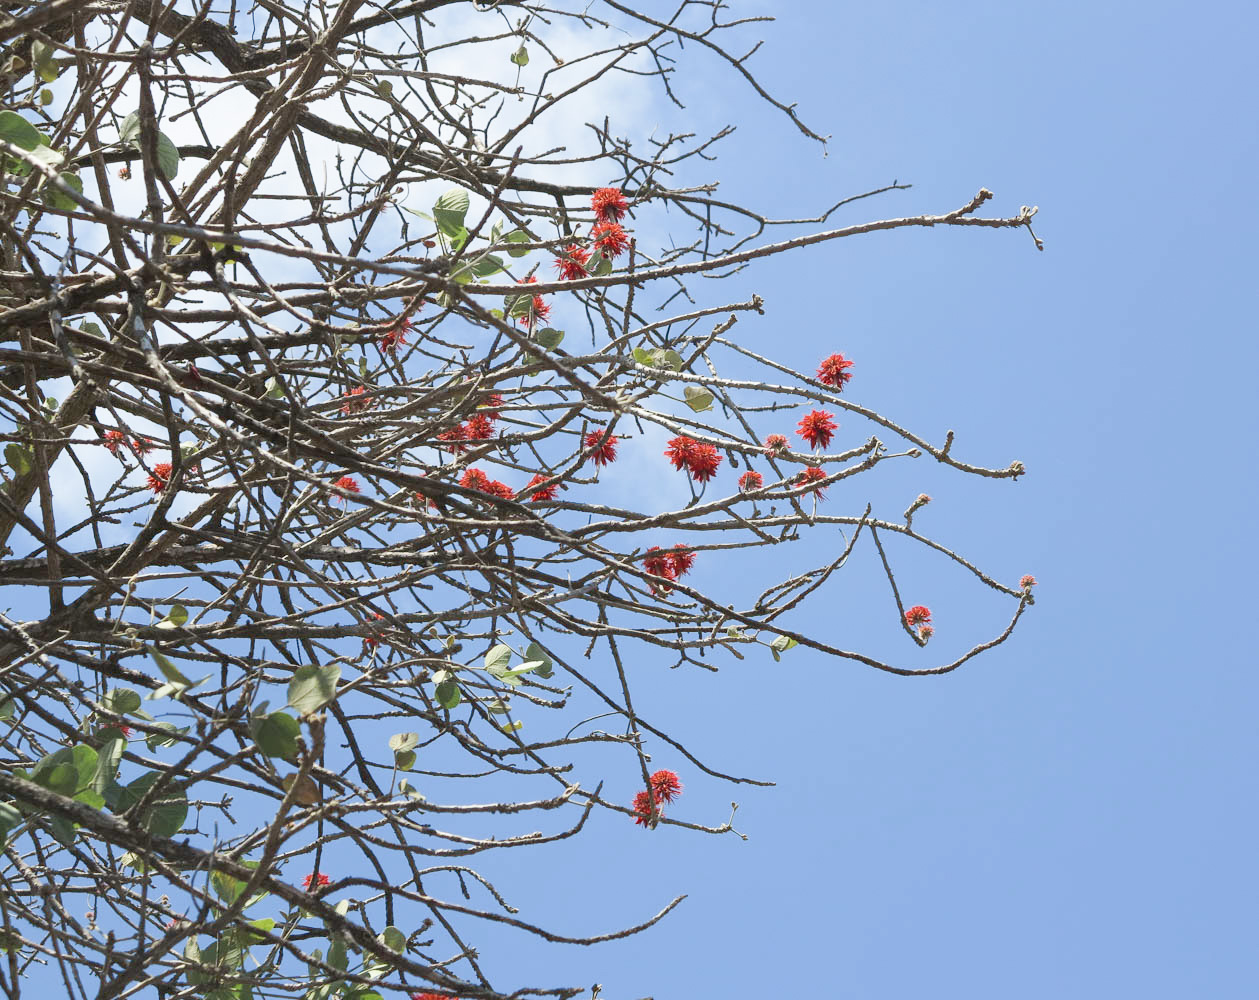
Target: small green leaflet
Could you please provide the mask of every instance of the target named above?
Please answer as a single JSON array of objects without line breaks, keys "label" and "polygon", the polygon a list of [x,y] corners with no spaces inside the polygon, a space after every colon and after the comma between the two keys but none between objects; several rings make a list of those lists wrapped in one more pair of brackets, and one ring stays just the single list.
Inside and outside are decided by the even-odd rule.
[{"label": "small green leaflet", "polygon": [[779,654],[797,646],[798,642],[793,638],[785,636],[777,636],[770,644],[771,652],[776,662],[780,660]]},{"label": "small green leaflet", "polygon": [[714,397],[712,393],[700,387],[688,385],[684,390],[684,399],[687,405],[695,412],[703,412],[712,408]]},{"label": "small green leaflet", "polygon": [[564,334],[562,330],[555,330],[548,326],[543,328],[533,335],[533,339],[535,340],[549,351],[553,351],[564,342]]},{"label": "small green leaflet", "polygon": [[336,686],[341,674],[340,667],[333,664],[325,666],[308,665],[300,667],[295,671],[288,689],[288,704],[302,715],[313,714],[336,697]]},{"label": "small green leaflet", "polygon": [[439,229],[449,237],[457,237],[464,229],[464,220],[470,204],[468,192],[458,188],[452,188],[438,198],[433,207],[433,217]]},{"label": "small green leaflet", "polygon": [[529,61],[529,55],[526,47],[523,43],[510,57],[512,63],[518,66],[523,67],[527,65]]},{"label": "small green leaflet", "polygon": [[526,650],[525,655],[528,662],[537,664],[535,671],[538,677],[549,680],[553,675],[553,662],[543,649],[535,642],[531,642]]},{"label": "small green leaflet", "polygon": [[7,445],[4,451],[6,462],[13,470],[16,475],[21,476],[28,475],[33,469],[33,454],[18,443],[14,442]]},{"label": "small green leaflet", "polygon": [[499,674],[506,671],[512,655],[510,647],[504,644],[497,644],[486,655],[483,666],[492,673]]},{"label": "small green leaflet", "polygon": [[182,627],[188,620],[189,616],[185,607],[180,604],[176,603],[171,608],[164,619],[156,627],[173,629]]},{"label": "small green leaflet", "polygon": [[42,134],[23,117],[13,111],[0,111],[0,139],[11,143],[25,150],[31,151],[41,144]]}]

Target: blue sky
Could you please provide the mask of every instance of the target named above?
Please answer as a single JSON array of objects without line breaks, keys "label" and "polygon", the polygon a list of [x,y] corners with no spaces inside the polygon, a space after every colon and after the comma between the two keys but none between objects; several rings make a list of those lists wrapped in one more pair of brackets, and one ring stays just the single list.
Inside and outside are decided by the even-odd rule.
[{"label": "blue sky", "polygon": [[[755,268],[740,285],[767,297],[768,316],[737,331],[805,368],[836,348],[858,359],[852,396],[938,439],[956,429],[956,453],[990,466],[1022,459],[1029,473],[1016,484],[971,481],[918,463],[831,500],[853,508],[926,490],[936,498],[920,523],[1010,582],[1029,571],[1040,580],[1037,603],[1012,642],[944,679],[897,679],[795,650],[778,665],[737,665],[712,678],[665,673],[640,680],[636,702],[722,769],[777,780],[775,789],[733,790],[686,773],[688,816],[720,823],[735,797],[746,842],[663,828],[646,835],[605,817],[591,836],[525,857],[497,883],[531,899],[530,915],[565,930],[597,931],[647,916],[679,891],[691,898],[649,934],[597,949],[550,947],[517,938],[507,954],[524,981],[603,982],[606,996],[1022,997],[1246,997],[1254,989],[1255,667],[1251,587],[1253,474],[1254,244],[1253,10],[1230,4],[778,4],[755,68],[815,129],[832,134],[829,158],[730,84],[686,95],[699,119],[741,126],[714,169],[725,196],[791,215],[898,178],[914,188],[848,209],[843,221],[956,208],[986,185],[1002,215],[1034,203],[1044,254],[1021,232],[910,230],[831,245]],[[963,627],[988,628],[983,595],[914,564],[925,604],[955,609],[920,664],[938,663]],[[843,630],[885,597],[868,561],[853,569],[813,614]]]}]

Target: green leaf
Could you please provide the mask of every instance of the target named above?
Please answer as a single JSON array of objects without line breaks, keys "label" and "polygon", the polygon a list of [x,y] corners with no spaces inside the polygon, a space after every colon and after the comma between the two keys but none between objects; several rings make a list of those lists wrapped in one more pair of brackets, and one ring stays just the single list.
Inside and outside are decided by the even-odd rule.
[{"label": "green leaf", "polygon": [[455,237],[464,229],[464,222],[470,203],[468,192],[458,188],[452,188],[440,196],[434,204],[433,209],[434,219],[439,229],[448,236]]},{"label": "green leaf", "polygon": [[[237,902],[248,883],[226,873],[215,870],[210,877],[211,885],[218,897],[230,906]],[[242,866],[255,871],[259,865],[258,861],[249,860],[241,862]],[[261,898],[264,893],[251,900],[251,904]]]},{"label": "green leaf", "polygon": [[388,926],[377,936],[377,940],[392,951],[402,954],[406,954],[406,936],[399,928],[392,926]]},{"label": "green leaf", "polygon": [[712,393],[700,387],[688,385],[684,390],[684,401],[695,412],[703,412],[712,408],[714,397]]},{"label": "green leaf", "polygon": [[300,725],[290,714],[278,711],[266,715],[254,716],[251,720],[251,733],[257,745],[265,756],[290,760],[295,759],[297,751],[297,741],[300,734]]},{"label": "green leaf", "polygon": [[610,274],[613,269],[612,261],[601,253],[596,253],[591,258],[587,267],[588,273],[594,276],[602,276]]},{"label": "green leaf", "polygon": [[671,349],[661,349],[659,353],[661,363],[676,372],[680,372],[684,365],[684,360],[677,352]]},{"label": "green leaf", "polygon": [[785,651],[795,647],[799,644],[794,638],[786,636],[778,636],[771,642],[771,647],[780,651]]},{"label": "green leaf", "polygon": [[389,739],[388,744],[389,748],[395,753],[403,752],[414,749],[419,744],[419,734],[412,732],[401,733],[396,734]]},{"label": "green leaf", "polygon": [[15,704],[12,698],[8,696],[0,697],[0,721],[6,721],[14,717],[15,709]]},{"label": "green leaf", "polygon": [[436,683],[435,696],[440,706],[450,711],[459,705],[461,699],[461,694],[457,683],[448,671],[438,671],[433,678]]},{"label": "green leaf", "polygon": [[558,347],[563,341],[565,334],[561,331],[548,327],[536,331],[534,338],[540,346],[547,350],[553,350]]},{"label": "green leaf", "polygon": [[[63,211],[73,211],[80,207],[78,202],[50,181],[44,184],[41,189],[41,195],[46,204],[55,209]],[[78,194],[83,195],[83,184],[81,178],[74,172],[64,172],[57,175],[59,179]]]},{"label": "green leaf", "polygon": [[386,79],[378,81],[376,85],[376,91],[379,96],[386,99],[392,96],[393,88],[392,82]]},{"label": "green leaf", "polygon": [[21,476],[27,475],[33,470],[33,454],[18,443],[14,442],[6,445],[4,452],[6,461],[16,475]]},{"label": "green leaf", "polygon": [[0,803],[0,846],[7,843],[10,832],[22,823],[24,818],[20,812],[13,806],[7,803]]},{"label": "green leaf", "polygon": [[522,728],[524,724],[522,720],[516,720],[504,723],[500,725],[500,729],[505,732],[510,733],[516,732]]},{"label": "green leaf", "polygon": [[[516,229],[506,235],[503,240],[508,243],[524,243],[533,242],[533,238],[526,232],[520,229]],[[511,257],[518,258],[526,256],[530,251],[527,249],[522,249],[514,247],[509,247],[508,252]]]},{"label": "green leaf", "polygon": [[632,355],[636,362],[645,366],[654,366],[654,358],[652,352],[643,348],[634,348]]},{"label": "green leaf", "polygon": [[535,670],[537,676],[544,679],[552,678],[554,672],[552,660],[536,642],[531,642],[525,653],[526,661],[539,663]]},{"label": "green leaf", "polygon": [[336,686],[341,674],[340,667],[334,664],[325,666],[308,665],[300,667],[295,671],[288,689],[288,705],[297,710],[300,715],[313,714],[336,697]]},{"label": "green leaf", "polygon": [[189,616],[187,610],[183,605],[177,603],[172,606],[163,620],[158,623],[157,627],[164,628],[181,628],[188,620]]},{"label": "green leaf", "polygon": [[529,57],[526,45],[522,44],[510,57],[512,63],[522,67],[527,65],[529,61]]},{"label": "green leaf", "polygon": [[[149,805],[141,816],[134,819],[154,836],[171,838],[182,829],[188,813],[187,798],[182,788],[168,784]],[[149,789],[163,776],[157,772],[148,772],[122,788],[114,811],[121,814],[135,806]]]},{"label": "green leaf", "polygon": [[156,147],[158,168],[168,180],[174,180],[178,172],[181,159],[178,149],[169,137],[159,131],[157,135]]},{"label": "green leaf", "polygon": [[100,749],[91,788],[99,794],[103,795],[105,791],[113,785],[116,780],[119,767],[127,742],[124,738],[116,738],[104,742]]},{"label": "green leaf", "polygon": [[0,111],[0,139],[11,143],[25,150],[31,151],[41,144],[42,135],[37,129],[21,116],[13,111]]},{"label": "green leaf", "polygon": [[116,688],[108,691],[102,699],[101,703],[109,711],[118,715],[124,715],[138,711],[142,705],[142,700],[138,693],[128,688]]},{"label": "green leaf", "polygon": [[172,661],[155,648],[149,647],[148,652],[159,668],[171,686],[181,691],[194,686],[194,683],[179,671]]},{"label": "green leaf", "polygon": [[510,711],[509,704],[507,700],[495,698],[486,704],[487,710],[494,714],[505,714]]},{"label": "green leaf", "polygon": [[284,390],[276,377],[272,376],[266,380],[266,397],[273,399],[283,399],[285,395]]},{"label": "green leaf", "polygon": [[[160,733],[149,733],[146,737],[146,743],[150,751],[154,751],[159,748],[173,746],[179,742],[175,735],[164,735]],[[161,721],[154,723],[154,727],[171,734],[185,735],[190,731],[190,727],[178,727],[169,722]]]},{"label": "green leaf", "polygon": [[417,760],[417,756],[414,750],[400,751],[394,755],[395,767],[401,771],[408,771],[413,768]]},{"label": "green leaf", "polygon": [[40,105],[46,107],[52,103],[54,99],[54,96],[51,91],[46,88],[40,91]]},{"label": "green leaf", "polygon": [[486,655],[484,661],[484,667],[492,673],[499,674],[506,671],[511,659],[512,652],[509,646],[502,644],[497,644]]},{"label": "green leaf", "polygon": [[32,42],[31,51],[32,62],[41,80],[46,83],[54,82],[59,77],[59,71],[54,58],[55,49],[50,45],[37,39]]},{"label": "green leaf", "polygon": [[140,114],[138,110],[132,112],[125,117],[119,129],[119,142],[139,147],[138,146],[140,131]]}]

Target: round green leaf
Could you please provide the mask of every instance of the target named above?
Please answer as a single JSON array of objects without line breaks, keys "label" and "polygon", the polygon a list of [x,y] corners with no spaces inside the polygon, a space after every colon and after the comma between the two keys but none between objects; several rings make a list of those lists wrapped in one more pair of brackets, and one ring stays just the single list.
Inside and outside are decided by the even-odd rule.
[{"label": "round green leaf", "polygon": [[40,145],[42,137],[39,131],[23,117],[13,111],[0,111],[0,138],[25,150],[33,150]]},{"label": "round green leaf", "polygon": [[288,704],[297,710],[300,715],[307,715],[317,711],[336,697],[336,686],[341,674],[340,667],[334,664],[326,666],[307,665],[297,668],[288,689]]},{"label": "round green leaf", "polygon": [[286,713],[279,711],[261,716],[255,716],[251,721],[251,732],[258,747],[266,756],[290,760],[295,758],[297,751],[297,740],[300,734],[300,726],[294,718]]},{"label": "round green leaf", "polygon": [[396,753],[414,749],[419,744],[419,734],[412,732],[401,733],[396,734],[389,739],[388,744],[389,748]]}]

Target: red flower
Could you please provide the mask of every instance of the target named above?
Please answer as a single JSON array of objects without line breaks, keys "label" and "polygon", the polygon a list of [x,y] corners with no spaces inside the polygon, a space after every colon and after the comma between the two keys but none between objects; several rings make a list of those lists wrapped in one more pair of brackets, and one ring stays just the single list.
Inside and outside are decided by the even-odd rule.
[{"label": "red flower", "polygon": [[418,504],[423,504],[429,509],[437,509],[437,503],[431,498],[426,497],[422,492],[418,491],[414,493],[414,501]]},{"label": "red flower", "polygon": [[168,462],[154,463],[152,471],[147,480],[147,487],[155,493],[160,493],[168,486],[172,471],[172,465]]},{"label": "red flower", "polygon": [[1038,585],[1036,579],[1031,575],[1024,575],[1020,580],[1020,587],[1024,589],[1029,589],[1032,587]]},{"label": "red flower", "polygon": [[143,455],[149,453],[152,449],[152,445],[146,438],[134,438],[132,442],[132,447],[137,455]]},{"label": "red flower", "polygon": [[478,410],[482,412],[490,421],[497,421],[500,417],[499,408],[503,406],[504,399],[501,393],[490,393],[478,406]]},{"label": "red flower", "polygon": [[686,436],[682,435],[669,440],[664,456],[673,463],[675,470],[679,471],[688,466],[692,452],[698,442]]},{"label": "red flower", "polygon": [[377,347],[383,353],[396,354],[398,347],[407,344],[406,336],[412,328],[412,323],[409,317],[402,317],[388,330],[377,338]]},{"label": "red flower", "polygon": [[460,454],[467,450],[465,446],[460,442],[467,441],[467,430],[463,424],[454,427],[437,435],[437,440],[448,443],[449,449],[453,454]]},{"label": "red flower", "polygon": [[635,824],[650,828],[653,819],[664,815],[659,808],[653,815],[651,797],[648,792],[644,790],[637,793],[633,801],[633,808],[635,815]]},{"label": "red flower", "polygon": [[359,386],[352,388],[342,397],[344,401],[341,410],[342,415],[347,415],[368,409],[372,404],[372,397],[366,393],[365,387]]},{"label": "red flower", "polygon": [[122,431],[116,430],[105,430],[102,436],[102,445],[113,454],[117,455],[120,448],[126,444],[126,436]]},{"label": "red flower", "polygon": [[919,635],[921,639],[925,641],[930,639],[934,634],[934,628],[929,625],[924,625],[919,630]]},{"label": "red flower", "polygon": [[697,442],[683,435],[670,440],[664,454],[674,465],[677,470],[686,469],[693,479],[700,482],[706,482],[714,476],[722,458],[714,446]]},{"label": "red flower", "polygon": [[783,435],[779,434],[771,434],[766,437],[764,452],[767,457],[773,457],[787,453],[789,451],[787,438]]},{"label": "red flower", "polygon": [[608,434],[604,429],[598,429],[588,432],[583,441],[585,449],[591,451],[591,457],[597,466],[609,464],[615,460],[615,450],[618,438],[614,435]]},{"label": "red flower", "polygon": [[427,992],[411,992],[409,995],[409,1000],[453,1000],[452,998],[442,994]]},{"label": "red flower", "polygon": [[[556,499],[559,483],[555,482],[549,485],[533,491],[530,497],[531,501],[552,501]],[[528,492],[534,487],[544,482],[551,477],[540,474],[535,474],[523,492]]]},{"label": "red flower", "polygon": [[501,481],[491,480],[485,486],[485,492],[502,499],[511,500],[515,500],[515,491]]},{"label": "red flower", "polygon": [[914,606],[905,611],[904,616],[906,623],[911,626],[929,624],[931,619],[931,612],[926,606]]},{"label": "red flower", "polygon": [[683,543],[678,543],[674,547],[670,557],[673,573],[673,578],[680,578],[690,571],[696,559],[696,552],[687,549]]},{"label": "red flower", "polygon": [[477,413],[466,422],[465,435],[468,440],[485,440],[491,438],[494,432],[493,419],[485,413]]},{"label": "red flower", "polygon": [[620,188],[612,187],[598,188],[592,194],[591,203],[597,219],[603,222],[619,222],[628,208],[628,203]]},{"label": "red flower", "polygon": [[593,247],[607,258],[615,259],[629,247],[629,238],[622,226],[616,222],[600,222],[593,227],[590,234],[593,242]]},{"label": "red flower", "polygon": [[[672,553],[661,550],[659,546],[653,546],[648,549],[643,561],[644,569],[648,575],[671,581],[676,579],[677,573],[674,557]],[[672,588],[662,585],[658,588],[653,584],[649,584],[652,594],[661,593],[668,594]]]},{"label": "red flower", "polygon": [[591,253],[579,244],[573,243],[563,249],[564,256],[556,259],[555,266],[563,280],[577,280],[588,276],[586,265]]},{"label": "red flower", "polygon": [[469,468],[464,471],[459,480],[459,485],[466,488],[483,492],[490,492],[489,485],[490,481],[488,477],[482,470],[475,468]]},{"label": "red flower", "polygon": [[[827,474],[819,467],[808,467],[801,472],[797,478],[797,482],[802,485],[806,485],[827,478]],[[826,498],[825,489],[816,486],[815,491],[818,498],[823,500]]]},{"label": "red flower", "polygon": [[117,728],[125,738],[130,738],[133,731],[132,727],[121,723]]},{"label": "red flower", "polygon": [[695,445],[688,462],[688,471],[694,480],[701,483],[705,483],[713,478],[723,458],[714,445],[700,443]]},{"label": "red flower", "polygon": [[[348,493],[357,494],[361,492],[359,485],[355,479],[347,475],[341,477],[334,481],[332,485]],[[341,501],[345,499],[334,495],[333,502]]]},{"label": "red flower", "polygon": [[833,386],[842,391],[844,384],[850,380],[852,376],[846,369],[853,367],[853,362],[845,359],[842,354],[837,353],[829,356],[820,363],[817,373],[817,381]]},{"label": "red flower", "polygon": [[753,470],[749,470],[742,475],[738,480],[738,484],[740,491],[745,493],[755,491],[761,489],[763,485],[763,476],[758,472]]},{"label": "red flower", "polygon": [[669,770],[661,769],[652,774],[649,780],[651,789],[658,803],[672,803],[676,797],[680,795],[683,787],[676,773]]},{"label": "red flower", "polygon": [[[546,320],[549,315],[550,307],[540,295],[534,295],[531,300],[528,311],[517,319],[521,325],[529,326],[539,320]],[[523,284],[537,283],[536,275],[531,275],[527,278],[516,283]]]},{"label": "red flower", "polygon": [[312,886],[317,890],[330,884],[330,878],[325,874],[316,872],[316,873],[306,875],[303,880],[303,889],[308,892],[312,891]]},{"label": "red flower", "polygon": [[815,449],[819,447],[826,449],[838,427],[831,414],[825,411],[815,410],[805,416],[799,423],[797,433]]}]

